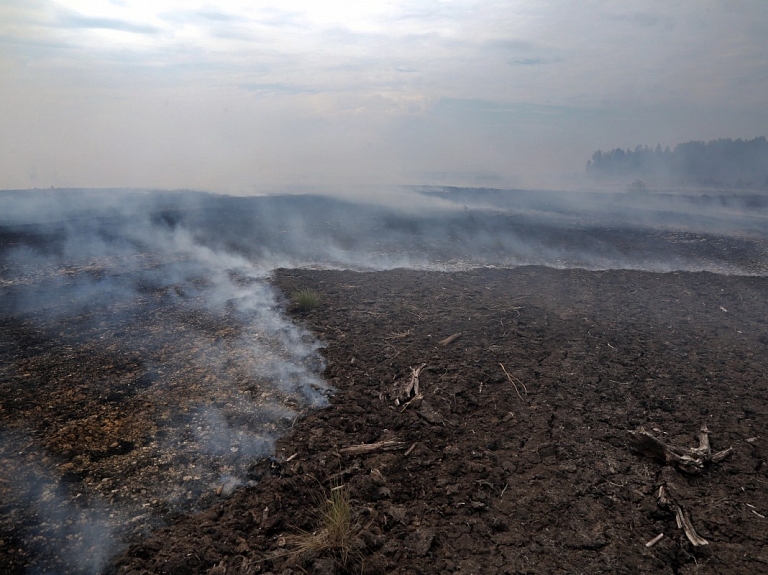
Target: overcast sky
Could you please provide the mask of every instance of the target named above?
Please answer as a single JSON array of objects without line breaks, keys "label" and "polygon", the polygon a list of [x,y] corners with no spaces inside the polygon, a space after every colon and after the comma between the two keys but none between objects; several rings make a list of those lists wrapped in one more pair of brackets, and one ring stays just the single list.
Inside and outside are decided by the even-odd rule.
[{"label": "overcast sky", "polygon": [[422,1],[224,0],[0,0],[0,188],[61,187],[151,187],[245,193],[290,184],[436,184],[547,187],[579,186],[586,162],[594,150],[730,137],[752,138],[768,132],[768,0],[598,0]]}]

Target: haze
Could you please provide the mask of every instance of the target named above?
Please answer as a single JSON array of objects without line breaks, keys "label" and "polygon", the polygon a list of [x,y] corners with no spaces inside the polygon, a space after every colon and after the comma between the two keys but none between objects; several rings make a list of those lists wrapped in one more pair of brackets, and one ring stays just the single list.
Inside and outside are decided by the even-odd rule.
[{"label": "haze", "polygon": [[185,188],[243,194],[290,185],[429,184],[566,188],[582,186],[585,162],[595,150],[724,138],[751,138],[764,134],[768,121],[768,41],[768,3],[763,0],[532,1],[284,1],[4,0],[0,14],[0,188],[95,187]]}]

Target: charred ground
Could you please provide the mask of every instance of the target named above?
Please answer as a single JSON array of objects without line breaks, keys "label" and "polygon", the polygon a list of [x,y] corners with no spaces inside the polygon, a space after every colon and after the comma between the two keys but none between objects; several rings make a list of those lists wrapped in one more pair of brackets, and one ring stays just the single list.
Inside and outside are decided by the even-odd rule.
[{"label": "charred ground", "polygon": [[[241,572],[286,573],[286,535],[318,529],[314,499],[337,480],[348,486],[361,528],[358,544],[364,573],[756,573],[768,566],[765,514],[768,510],[766,452],[768,369],[766,365],[766,278],[729,277],[706,273],[593,272],[526,267],[513,270],[482,270],[451,274],[402,271],[367,273],[279,270],[274,281],[287,293],[310,285],[324,300],[317,310],[295,316],[326,341],[327,377],[337,389],[330,408],[308,415],[283,439],[260,484],[133,547],[115,563],[119,573]],[[628,432],[642,426],[668,443],[694,447],[700,424],[708,424],[714,448],[735,447],[733,457],[697,476],[687,476],[628,450]],[[662,484],[670,487],[709,546],[693,547],[677,527],[673,514],[658,506],[656,494]],[[420,378],[423,398],[405,407],[392,403],[393,390],[410,378],[410,366],[427,365]],[[403,441],[403,449],[354,457],[343,455],[342,448],[384,440]],[[321,555],[304,565],[311,572],[333,572],[332,560]],[[518,380],[519,397],[500,365]],[[448,346],[437,343],[456,332],[462,335]],[[661,532],[666,536],[650,549],[644,544]]]},{"label": "charred ground", "polygon": [[[579,221],[546,221],[523,215],[454,214],[438,223],[384,213],[344,227],[353,212],[343,211],[329,219],[307,217],[308,231],[343,246],[365,221],[386,238],[343,256],[362,265],[372,251],[376,260],[414,255],[451,269],[501,258],[554,257],[552,265],[605,262],[617,257],[637,267],[663,262],[723,272],[739,270],[756,276],[703,272],[592,271],[534,266],[447,272],[402,270],[367,272],[279,269],[271,275],[278,298],[263,300],[323,342],[324,378],[336,389],[329,408],[310,411],[301,399],[285,392],[260,401],[269,384],[257,376],[282,352],[267,346],[248,351],[265,336],[234,298],[212,308],[206,303],[216,292],[212,269],[189,264],[189,252],[160,251],[131,236],[132,248],[66,262],[67,239],[87,231],[111,246],[133,222],[129,219],[2,228],[4,313],[0,322],[2,455],[0,527],[0,573],[228,573],[353,572],[376,573],[755,573],[766,567],[768,379],[768,288],[764,237],[754,230],[736,237],[687,227],[629,228]],[[197,243],[247,256],[253,238],[270,236],[246,210],[171,210],[152,211],[151,229],[194,229]],[[629,450],[629,432],[641,426],[672,446],[694,447],[701,424],[706,422],[714,450],[733,446],[734,455],[692,477]],[[321,530],[316,509],[329,490],[342,484],[348,492],[355,526],[345,569],[331,550],[296,556],[294,536]],[[664,484],[709,545],[694,548],[656,496]],[[241,430],[279,439],[274,458],[244,453]],[[322,305],[307,313],[291,307],[290,295],[304,287],[317,291]],[[295,251],[296,237],[277,234],[266,247],[256,243],[253,259],[275,250]],[[394,401],[415,368],[422,365],[420,399]],[[263,281],[234,273],[224,282],[238,293],[263,290]],[[395,450],[352,456],[343,448],[396,440]],[[322,369],[312,355],[303,355],[307,370]],[[241,213],[232,228],[221,227],[232,213]],[[666,535],[650,549],[644,544],[661,532]],[[310,260],[320,245],[304,249]]]}]

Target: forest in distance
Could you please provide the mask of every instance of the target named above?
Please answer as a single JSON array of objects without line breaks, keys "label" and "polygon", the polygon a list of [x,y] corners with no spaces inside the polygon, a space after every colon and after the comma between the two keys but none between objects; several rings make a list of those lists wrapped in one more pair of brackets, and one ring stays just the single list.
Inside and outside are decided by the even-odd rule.
[{"label": "forest in distance", "polygon": [[655,148],[638,145],[634,150],[617,148],[608,151],[596,150],[586,165],[587,174],[597,180],[613,180],[625,178],[638,179],[633,182],[636,188],[642,188],[643,184],[659,185],[702,186],[710,188],[727,188],[761,190],[768,191],[768,141],[764,135],[751,140],[735,139],[718,139],[707,142],[691,141],[679,144],[672,149],[657,144]]}]

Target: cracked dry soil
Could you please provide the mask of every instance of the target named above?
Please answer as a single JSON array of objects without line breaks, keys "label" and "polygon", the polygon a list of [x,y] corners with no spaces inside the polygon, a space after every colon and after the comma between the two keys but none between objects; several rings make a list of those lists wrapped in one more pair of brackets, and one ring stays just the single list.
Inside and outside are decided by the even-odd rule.
[{"label": "cracked dry soil", "polygon": [[[371,273],[278,269],[273,281],[286,295],[306,286],[319,292],[323,303],[313,311],[290,313],[325,342],[326,378],[337,389],[328,408],[308,413],[278,442],[275,459],[262,461],[259,482],[134,544],[112,562],[110,571],[122,575],[204,573],[439,573],[512,574],[535,573],[756,573],[768,570],[768,365],[768,278],[728,276],[709,273],[559,270],[537,267],[444,273],[397,270]],[[319,553],[291,562],[290,535],[318,530],[317,501],[331,486],[341,484],[348,490],[355,526],[351,559],[344,568],[334,553]],[[735,448],[733,456],[692,477],[630,451],[628,432],[642,427],[670,444],[694,448],[702,422],[707,424],[713,449]],[[670,490],[708,545],[693,546],[676,524],[673,512],[658,505],[656,494],[662,484]],[[392,398],[410,378],[410,368],[427,364],[420,376],[421,399],[396,406]],[[344,455],[343,448],[387,440],[402,442],[399,449],[356,456]],[[438,342],[456,333],[462,334],[447,346]],[[664,536],[650,548],[645,544],[662,532]],[[518,394],[501,366],[518,382]]]}]

